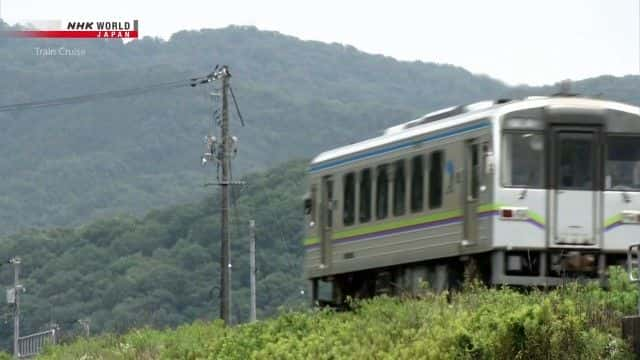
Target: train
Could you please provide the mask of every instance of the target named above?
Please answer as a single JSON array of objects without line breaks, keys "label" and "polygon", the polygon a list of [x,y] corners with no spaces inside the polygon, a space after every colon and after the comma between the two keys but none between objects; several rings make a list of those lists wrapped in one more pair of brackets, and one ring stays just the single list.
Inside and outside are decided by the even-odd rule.
[{"label": "train", "polygon": [[441,291],[457,287],[467,279],[477,279],[489,285],[508,285],[530,287],[555,287],[569,278],[606,279],[606,268],[611,265],[625,265],[627,247],[640,239],[640,108],[619,102],[561,93],[555,95],[485,101],[443,109],[386,129],[382,135],[320,153],[308,164],[309,190],[304,200],[305,223],[306,227],[304,269],[314,304],[344,305],[349,300],[383,295],[417,294],[427,289]]}]

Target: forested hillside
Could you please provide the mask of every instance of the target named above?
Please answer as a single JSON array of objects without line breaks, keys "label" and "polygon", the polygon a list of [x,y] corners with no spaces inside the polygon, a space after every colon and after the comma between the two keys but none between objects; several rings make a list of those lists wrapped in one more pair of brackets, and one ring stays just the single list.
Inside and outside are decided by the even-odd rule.
[{"label": "forested hillside", "polygon": [[[292,158],[309,157],[321,150],[374,135],[387,126],[404,121],[437,108],[479,100],[516,95],[553,93],[557,88],[509,88],[500,82],[454,66],[419,62],[401,62],[388,57],[363,53],[350,46],[301,40],[274,32],[259,31],[255,28],[234,26],[222,29],[178,32],[169,41],[147,38],[125,44],[118,40],[75,40],[67,41],[0,38],[0,105],[134,87],[184,79],[209,73],[215,64],[229,64],[233,75],[232,82],[248,126],[241,128],[236,120],[232,125],[241,142],[235,174],[267,168]],[[212,174],[199,168],[199,158],[203,150],[202,140],[210,127],[211,102],[206,88],[183,88],[170,91],[83,104],[17,112],[0,112],[0,233],[11,233],[21,228],[77,225],[102,216],[122,212],[140,214],[151,209],[198,199],[207,192],[202,186]],[[638,78],[603,77],[575,84],[578,91],[638,103]],[[85,49],[85,56],[37,56],[36,48],[56,48]]]},{"label": "forested hillside", "polygon": [[[174,326],[198,319],[213,319],[218,317],[219,249],[219,215],[217,197],[208,196],[199,202],[154,211],[141,218],[123,215],[103,219],[85,226],[47,230],[32,230],[0,239],[0,254],[5,257],[21,256],[23,260],[22,278],[27,291],[22,298],[22,330],[24,334],[32,333],[55,323],[62,327],[63,336],[74,336],[82,331],[78,319],[91,319],[91,333],[116,332],[146,325],[157,327]],[[235,206],[232,215],[233,315],[236,322],[247,320],[249,306],[248,232],[248,219],[256,219],[257,247],[257,294],[258,316],[262,318],[275,312],[280,305],[290,308],[307,304],[308,295],[300,293],[308,287],[302,276],[302,197],[305,191],[304,161],[297,161],[280,166],[266,173],[246,176],[247,185],[235,191],[233,198]],[[9,350],[12,331],[10,306],[5,303],[0,306],[4,326],[0,326],[0,347]],[[9,286],[13,280],[12,268],[6,264],[0,267],[0,285]]]}]

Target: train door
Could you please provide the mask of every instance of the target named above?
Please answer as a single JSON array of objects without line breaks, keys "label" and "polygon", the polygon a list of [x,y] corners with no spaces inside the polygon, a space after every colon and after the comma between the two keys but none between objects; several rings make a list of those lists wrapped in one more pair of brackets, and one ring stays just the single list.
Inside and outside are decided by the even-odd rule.
[{"label": "train door", "polygon": [[320,224],[321,257],[321,264],[326,267],[329,267],[331,260],[331,240],[333,224],[334,196],[334,182],[331,176],[325,176],[322,180],[321,193],[322,199],[320,209]]},{"label": "train door", "polygon": [[603,152],[601,139],[601,128],[597,126],[552,126],[550,132],[551,158],[549,163],[551,167],[550,171],[551,199],[550,237],[554,245],[596,245],[598,241],[600,205],[599,191],[602,179],[601,158]]},{"label": "train door", "polygon": [[481,183],[482,170],[481,161],[481,154],[482,144],[478,138],[465,142],[465,160],[464,203],[464,239],[473,244],[477,242],[478,238],[478,208]]}]

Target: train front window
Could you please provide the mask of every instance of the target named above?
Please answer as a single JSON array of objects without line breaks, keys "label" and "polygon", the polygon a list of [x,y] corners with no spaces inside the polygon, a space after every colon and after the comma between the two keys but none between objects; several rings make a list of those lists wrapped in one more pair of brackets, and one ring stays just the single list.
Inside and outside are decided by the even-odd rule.
[{"label": "train front window", "polygon": [[594,164],[592,160],[594,159],[594,135],[591,133],[560,133],[557,135],[558,143],[558,175],[557,186],[562,189],[592,189],[594,186]]},{"label": "train front window", "polygon": [[544,135],[540,132],[506,132],[503,137],[502,177],[504,186],[539,188],[543,187],[544,171]]},{"label": "train front window", "polygon": [[640,136],[612,136],[608,138],[607,151],[606,174],[605,182],[608,190],[640,190]]}]

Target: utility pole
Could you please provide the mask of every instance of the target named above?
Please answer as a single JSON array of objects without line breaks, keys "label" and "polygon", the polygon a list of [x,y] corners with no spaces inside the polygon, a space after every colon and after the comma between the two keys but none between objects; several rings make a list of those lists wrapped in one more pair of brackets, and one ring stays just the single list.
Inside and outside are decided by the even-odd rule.
[{"label": "utility pole", "polygon": [[14,345],[13,349],[14,357],[19,358],[19,345],[20,323],[20,291],[22,290],[22,286],[19,283],[19,278],[21,259],[18,257],[12,257],[8,262],[13,265],[14,271],[14,279],[13,296],[14,310],[14,329],[13,335]]},{"label": "utility pole", "polygon": [[[220,206],[221,210],[221,225],[220,278],[219,296],[220,300],[220,317],[227,325],[231,325],[231,276],[229,220],[230,214],[230,186],[243,184],[243,182],[231,181],[231,158],[237,153],[237,138],[230,135],[229,122],[228,94],[230,94],[238,116],[244,127],[244,122],[232,88],[229,83],[231,75],[227,65],[220,66],[216,65],[214,70],[202,83],[217,80],[221,80],[221,90],[219,94],[212,92],[212,96],[221,96],[220,120],[218,124],[220,128],[220,142],[211,134],[206,137],[206,148],[201,160],[203,166],[214,159],[217,163],[219,174],[218,182],[204,185],[217,185],[221,186]],[[217,111],[214,111],[214,119],[217,119]]]},{"label": "utility pole", "polygon": [[221,245],[220,274],[221,278],[220,295],[220,316],[224,321],[226,325],[230,324],[231,316],[230,284],[231,276],[229,224],[230,192],[230,158],[229,149],[230,141],[229,130],[228,101],[227,96],[230,74],[226,65],[223,65],[220,71],[221,87],[221,103],[222,103],[220,128],[221,130],[221,144],[219,158],[221,163],[222,171],[220,184],[221,188]]},{"label": "utility pole", "polygon": [[256,322],[256,281],[255,242],[255,220],[249,220],[249,235],[250,271],[250,322]]}]

